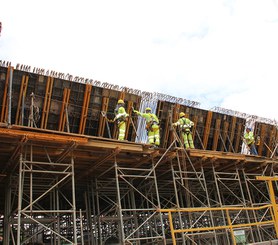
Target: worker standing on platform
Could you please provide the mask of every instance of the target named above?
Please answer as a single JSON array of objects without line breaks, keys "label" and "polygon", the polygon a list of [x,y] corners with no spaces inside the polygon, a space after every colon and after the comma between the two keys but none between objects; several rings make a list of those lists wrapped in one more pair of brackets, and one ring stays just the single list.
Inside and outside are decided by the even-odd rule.
[{"label": "worker standing on platform", "polygon": [[190,149],[188,148],[194,149],[193,137],[192,136],[191,127],[194,126],[194,122],[185,117],[185,113],[184,112],[180,112],[178,121],[174,123],[173,122],[173,126],[177,127],[177,126],[181,129],[182,135],[184,141],[184,145],[186,149]]},{"label": "worker standing on platform", "polygon": [[119,99],[116,107],[114,111],[115,115],[114,122],[117,122],[118,130],[118,140],[124,140],[125,136],[126,128],[126,121],[128,116],[129,116],[126,112],[124,106],[124,101],[121,99]]},{"label": "worker standing on platform", "polygon": [[249,148],[251,156],[252,155],[258,155],[255,145],[255,140],[253,132],[252,133],[251,128],[247,128],[246,131],[245,135],[244,133],[245,144],[246,143],[248,148]]},{"label": "worker standing on platform", "polygon": [[135,108],[132,108],[134,113],[146,119],[146,128],[148,135],[148,143],[152,145],[153,148],[155,148],[159,146],[160,144],[160,133],[159,128],[160,130],[159,124],[159,120],[157,116],[154,114],[150,112],[152,112],[151,108],[147,107],[145,110],[145,113],[142,113],[136,110],[133,109]]}]

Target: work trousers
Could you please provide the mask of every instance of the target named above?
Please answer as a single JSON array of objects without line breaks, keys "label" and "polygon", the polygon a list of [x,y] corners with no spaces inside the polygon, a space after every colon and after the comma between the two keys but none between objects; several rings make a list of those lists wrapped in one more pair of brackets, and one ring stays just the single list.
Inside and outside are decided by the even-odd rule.
[{"label": "work trousers", "polygon": [[253,142],[252,144],[248,145],[250,152],[251,155],[258,155],[256,148]]},{"label": "work trousers", "polygon": [[118,132],[119,130],[118,135],[118,140],[124,140],[125,136],[126,128],[126,123],[123,121],[119,123],[118,126]]},{"label": "work trousers", "polygon": [[152,128],[152,130],[149,130],[148,133],[148,143],[154,145],[159,146],[160,144],[160,135],[159,126],[157,125],[153,125]]},{"label": "work trousers", "polygon": [[196,148],[194,146],[192,135],[193,134],[189,131],[187,132],[182,132],[182,136],[184,141],[184,145],[186,149],[192,148],[192,149]]}]

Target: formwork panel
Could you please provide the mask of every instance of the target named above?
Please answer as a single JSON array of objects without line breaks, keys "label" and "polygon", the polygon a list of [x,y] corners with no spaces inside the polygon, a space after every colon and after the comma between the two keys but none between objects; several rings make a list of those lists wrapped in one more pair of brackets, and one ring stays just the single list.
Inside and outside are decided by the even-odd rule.
[{"label": "formwork panel", "polygon": [[[56,231],[73,239],[75,224],[79,236],[83,233],[86,242],[91,241],[91,244],[105,244],[108,239],[117,238],[133,244],[173,244],[169,214],[161,209],[170,209],[174,212],[173,223],[175,228],[192,229],[204,228],[205,232],[186,231],[176,235],[177,244],[232,244],[231,227],[215,230],[208,229],[211,226],[229,225],[229,217],[235,225],[257,222],[256,226],[243,228],[248,242],[267,241],[275,237],[275,228],[273,224],[261,222],[271,218],[270,210],[223,210],[228,207],[239,208],[252,208],[270,204],[271,200],[268,187],[266,182],[257,180],[255,176],[276,176],[278,172],[277,157],[269,158],[277,145],[277,126],[259,123],[255,123],[255,136],[261,136],[259,147],[260,156],[255,156],[240,154],[242,141],[246,120],[242,118],[180,104],[176,102],[151,98],[152,105],[160,119],[161,135],[161,144],[159,148],[150,149],[148,144],[135,143],[135,129],[137,125],[137,117],[131,111],[131,107],[138,109],[146,97],[138,91],[107,84],[99,86],[92,85],[90,96],[86,99],[86,87],[89,83],[80,83],[23,71],[15,70],[13,80],[12,125],[15,121],[23,75],[29,76],[26,97],[24,101],[24,125],[0,126],[0,187],[6,191],[0,192],[0,214],[16,219],[18,215],[18,199],[21,189],[24,193],[24,205],[32,204],[32,198],[37,198],[46,187],[51,188],[50,195],[37,202],[42,210],[32,209],[41,213],[50,208],[53,215],[42,215],[45,223],[58,214],[59,208],[71,208],[67,199],[73,198],[72,206],[80,211],[62,215],[59,222],[55,220]],[[109,139],[106,124],[102,137],[97,137],[102,117],[101,110],[107,108],[107,117],[112,120],[115,116],[114,111],[119,98],[124,98],[126,109],[135,123],[135,128],[130,123],[126,135],[127,141],[119,142],[115,136],[117,128],[116,123],[109,123],[110,131],[114,132],[114,139]],[[178,114],[181,110],[195,123],[193,132],[196,149],[185,150],[181,144],[175,131],[170,129],[171,123],[178,119]],[[39,107],[41,114],[47,95],[46,86],[53,79],[53,88],[48,101],[50,105],[45,128],[27,127],[30,113],[31,93],[34,93],[34,105]],[[65,88],[70,89],[68,111],[69,132],[63,129],[58,130]],[[70,162],[75,174],[70,173],[71,180],[52,189],[57,180],[62,180],[59,176],[65,174],[64,169]],[[38,226],[31,222],[24,226],[22,221],[22,234],[31,237]],[[42,232],[46,243],[55,243],[59,240],[46,229]],[[6,85],[7,68],[0,66],[0,88]],[[20,182],[19,157],[23,157],[23,163],[31,163],[21,169],[27,173]],[[3,220],[0,226],[17,228],[14,220]],[[85,130],[79,133],[82,115]],[[184,213],[178,208],[189,208],[193,211]],[[201,213],[195,208],[205,208]],[[274,192],[278,196],[276,182]],[[24,188],[19,188],[20,183],[24,183]],[[220,208],[214,212],[209,208]],[[41,117],[35,124],[40,125]],[[10,237],[10,231],[4,235]],[[4,93],[0,90],[0,97]],[[77,191],[72,195],[75,187]],[[107,107],[103,105],[107,101]],[[57,198],[61,194],[63,198]]]}]

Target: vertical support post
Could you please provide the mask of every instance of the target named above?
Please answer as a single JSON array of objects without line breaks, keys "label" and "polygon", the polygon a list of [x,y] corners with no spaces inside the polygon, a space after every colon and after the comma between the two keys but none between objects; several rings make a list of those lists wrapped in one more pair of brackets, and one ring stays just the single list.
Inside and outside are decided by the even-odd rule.
[{"label": "vertical support post", "polygon": [[263,149],[265,145],[264,143],[267,143],[265,142],[267,137],[266,136],[266,126],[265,124],[261,124],[260,136],[260,140],[261,142],[257,150],[259,155],[262,156],[263,156],[264,149]]},{"label": "vertical support post", "polygon": [[[64,131],[65,123],[67,123],[67,130],[68,128],[68,123],[67,110],[69,101],[70,93],[71,90],[68,88],[64,88],[63,95],[63,99],[61,109],[59,121],[58,127],[58,131]],[[68,131],[69,133],[69,130]]]},{"label": "vertical support post", "polygon": [[[86,216],[87,224],[86,223],[87,235],[87,244],[90,245],[91,243],[92,224],[92,220],[91,216],[92,218],[91,207],[90,196],[89,191],[86,191],[84,194],[85,206],[86,214],[85,212]],[[87,185],[87,189],[89,190],[89,188]]]},{"label": "vertical support post", "polygon": [[9,77],[9,88],[8,99],[9,97],[8,102],[9,100],[8,107],[8,125],[11,125],[11,115],[12,99],[12,89],[13,73],[13,67],[11,67]]},{"label": "vertical support post", "polygon": [[[276,238],[278,238],[278,204],[277,206],[274,190],[272,180],[268,180],[268,183],[270,195],[270,199],[273,206],[273,211],[275,220],[274,225],[276,233]],[[278,178],[277,179],[278,181]]]},{"label": "vertical support post", "polygon": [[211,124],[213,112],[212,111],[208,111],[206,122],[204,131],[203,140],[204,149],[207,149],[207,147],[209,135]]},{"label": "vertical support post", "polygon": [[[246,173],[245,173],[244,169],[240,170],[243,172],[243,176],[245,184],[248,197],[249,200],[248,200],[252,207],[254,206],[252,198],[251,192],[249,188],[247,177]],[[257,226],[257,232],[259,239],[259,241],[263,241],[261,231],[259,226]],[[252,210],[253,216],[252,218],[256,221],[254,222],[258,222],[258,219],[256,214],[254,210]]]},{"label": "vertical support post", "polygon": [[[176,180],[174,166],[173,167],[173,163],[174,162],[170,161],[171,165],[171,169],[173,181],[174,191],[175,195],[176,203],[177,208],[180,209],[180,204],[178,192]],[[182,219],[181,214],[182,213],[178,212],[179,220],[182,230],[184,228]],[[183,244],[185,244],[184,236],[183,234],[182,239]],[[182,183],[183,181],[183,180],[182,176],[180,176],[181,180]],[[172,240],[173,238],[174,237],[175,237],[173,233],[172,235]],[[174,226],[172,225],[174,224],[170,223],[170,227],[171,225]],[[169,216],[169,220],[170,222],[170,217]],[[170,214],[172,213],[170,212],[169,212]],[[180,167],[180,162],[179,165]],[[171,231],[172,233],[172,228]],[[186,193],[187,195],[187,192]],[[171,217],[172,219],[172,216]]]},{"label": "vertical support post", "polygon": [[126,112],[130,115],[129,116],[127,119],[126,126],[125,139],[128,139],[129,130],[132,118],[131,118],[133,103],[132,101],[128,101],[127,104]]},{"label": "vertical support post", "polygon": [[172,238],[173,245],[176,245],[176,241],[175,236],[173,223],[172,214],[169,210],[168,215],[169,221],[171,234]]},{"label": "vertical support post", "polygon": [[54,81],[54,78],[52,77],[48,77],[46,87],[45,97],[44,102],[42,113],[41,120],[41,127],[42,129],[46,129],[47,127],[48,116],[50,107],[52,92],[53,85]]},{"label": "vertical support post", "polygon": [[84,240],[83,227],[83,223],[82,219],[83,221],[82,215],[82,211],[80,208],[79,212],[80,220],[80,227],[81,235],[80,233],[81,237],[81,245],[84,245]]},{"label": "vertical support post", "polygon": [[[55,204],[54,202],[55,207],[53,207],[57,210],[61,209],[60,208],[59,189],[57,188],[55,188]],[[60,235],[61,229],[60,223],[61,224],[60,220],[61,222],[60,218],[61,220],[59,213],[57,213],[58,220],[57,221],[57,230]],[[55,244],[61,244],[61,240],[60,236],[54,236],[56,237],[55,241]],[[56,176],[56,183],[58,182],[58,178]]]},{"label": "vertical support post", "polygon": [[237,127],[237,134],[235,142],[235,146],[234,150],[235,148],[235,153],[236,153],[240,152],[240,145],[241,137],[242,131],[241,133],[242,129],[242,123],[239,123]]},{"label": "vertical support post", "polygon": [[29,77],[25,75],[23,75],[22,78],[20,91],[18,99],[17,109],[16,113],[15,124],[22,125],[23,125],[24,121],[24,111],[25,99],[28,85],[28,81]]},{"label": "vertical support post", "polygon": [[[157,181],[156,174],[154,166],[154,164],[152,161],[152,169],[154,169],[153,174],[154,176],[155,188],[157,201],[157,205],[160,210],[161,208],[160,200],[159,196],[158,187]],[[166,241],[164,228],[163,230],[162,228],[163,244],[167,245],[166,244]],[[159,214],[161,224],[163,224],[163,221],[162,214],[160,211]]]},{"label": "vertical support post", "polygon": [[212,150],[215,151],[217,150],[218,142],[219,141],[220,129],[221,119],[216,119],[215,130],[213,138],[213,143]]},{"label": "vertical support post", "polygon": [[21,152],[19,162],[19,179],[18,196],[18,212],[17,229],[17,245],[20,245],[21,243],[20,239],[21,237],[21,217],[22,201],[23,187],[22,178],[23,170],[22,172],[23,165],[22,160],[23,162],[23,157]]},{"label": "vertical support post", "polygon": [[[100,121],[99,119],[98,135],[99,136],[103,137],[104,135],[105,125],[107,118],[104,117],[104,115],[101,114]],[[109,101],[109,97],[103,97],[102,100],[102,104],[101,111],[105,113],[105,116],[107,115]],[[108,124],[107,131],[109,126]]]},{"label": "vertical support post", "polygon": [[235,133],[236,123],[237,118],[234,116],[232,118],[232,122],[231,126],[230,135],[228,138],[228,139],[230,143],[228,150],[230,153],[232,149],[233,152],[236,152],[234,151],[233,142]]},{"label": "vertical support post", "polygon": [[9,221],[9,219],[11,211],[11,185],[12,181],[11,179],[11,175],[9,175],[6,186],[5,187],[5,202],[4,219],[4,235],[3,233],[4,238],[3,245],[9,245],[10,243],[9,239],[9,235],[11,231],[11,227]]},{"label": "vertical support post", "polygon": [[231,233],[231,237],[232,239],[233,245],[236,245],[236,241],[233,229],[232,223],[230,218],[229,211],[230,210],[226,209],[226,216],[229,228]]},{"label": "vertical support post", "polygon": [[278,177],[273,177],[261,176],[257,176],[256,179],[259,180],[263,180],[267,181],[267,182],[269,189],[270,200],[273,207],[274,221],[274,227],[276,232],[276,236],[278,239],[278,204],[276,202],[275,194],[272,181],[278,181]]},{"label": "vertical support post", "polygon": [[[206,195],[207,203],[208,207],[211,207],[211,203],[210,199],[211,200],[208,192],[207,183],[205,176],[205,174],[203,166],[201,166],[202,175],[204,179],[204,184]],[[211,221],[213,228],[215,225],[214,218],[212,212],[213,211],[209,211]],[[216,232],[214,230],[214,233],[215,245],[218,245],[218,241]]]},{"label": "vertical support post", "polygon": [[229,126],[229,122],[225,121],[224,122],[223,135],[224,136],[220,135],[222,143],[221,150],[222,152],[225,148],[225,151],[229,151],[228,150],[226,146],[227,135]]},{"label": "vertical support post", "polygon": [[90,98],[92,89],[92,85],[88,84],[86,84],[86,87],[83,100],[83,103],[81,115],[79,127],[79,134],[84,134],[85,131],[87,118],[89,105],[90,103]]},{"label": "vertical support post", "polygon": [[124,227],[122,213],[121,199],[120,190],[119,180],[118,171],[118,166],[116,160],[115,161],[114,165],[115,169],[115,176],[116,182],[117,194],[118,212],[118,216],[120,221],[119,228],[119,239],[121,244],[125,244],[125,240]]},{"label": "vertical support post", "polygon": [[3,96],[2,105],[1,117],[0,121],[6,123],[7,121],[7,109],[8,95],[7,97],[8,93],[9,80],[10,70],[11,69],[13,68],[9,66],[7,71],[5,84]]},{"label": "vertical support post", "polygon": [[[216,175],[215,167],[213,166],[212,168],[214,177],[214,181],[216,186],[217,195],[219,200],[218,199],[218,204],[219,202],[221,208],[223,206],[222,197],[221,199],[220,189],[218,183],[218,179]],[[226,226],[225,217],[223,210],[221,210],[222,216],[224,222],[224,226],[225,224]],[[230,243],[227,232],[226,233],[227,244],[231,244]]]},{"label": "vertical support post", "polygon": [[[243,200],[245,208],[247,206],[248,206],[246,202],[246,199],[244,193],[242,184],[243,182],[241,178],[239,169],[237,167],[236,169],[237,177],[241,193],[241,197]],[[252,241],[255,242],[254,234],[253,233],[255,232],[252,232],[252,225],[250,228]],[[249,223],[251,223],[250,216],[249,217],[249,213],[250,212],[246,211],[246,216]]]},{"label": "vertical support post", "polygon": [[73,237],[74,235],[73,240],[76,245],[77,243],[77,235],[76,218],[76,208],[75,191],[75,186],[74,169],[74,160],[72,154],[71,156],[71,166],[72,182],[72,203],[73,219]]}]

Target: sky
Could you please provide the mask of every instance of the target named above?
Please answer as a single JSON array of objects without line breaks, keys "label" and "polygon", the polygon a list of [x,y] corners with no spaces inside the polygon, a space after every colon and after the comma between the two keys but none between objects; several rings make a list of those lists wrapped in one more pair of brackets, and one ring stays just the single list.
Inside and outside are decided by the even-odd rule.
[{"label": "sky", "polygon": [[91,79],[150,92],[157,92],[198,102],[203,110],[219,107],[278,121],[277,99],[278,65],[278,0],[108,0],[10,0],[0,2],[0,20],[2,24],[2,32],[0,38],[0,60],[10,61],[14,67],[18,63],[60,72]]}]

